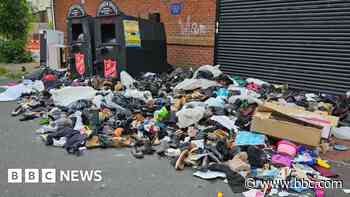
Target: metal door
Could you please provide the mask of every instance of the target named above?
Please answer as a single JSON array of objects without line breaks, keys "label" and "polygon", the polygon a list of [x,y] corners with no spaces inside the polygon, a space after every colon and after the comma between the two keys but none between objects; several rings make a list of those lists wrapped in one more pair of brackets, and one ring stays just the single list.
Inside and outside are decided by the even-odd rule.
[{"label": "metal door", "polygon": [[345,0],[231,0],[218,0],[218,26],[216,38],[215,63],[220,64],[223,71],[230,74],[263,79],[275,83],[287,83],[293,88],[306,90],[340,94],[350,89],[350,1]]}]

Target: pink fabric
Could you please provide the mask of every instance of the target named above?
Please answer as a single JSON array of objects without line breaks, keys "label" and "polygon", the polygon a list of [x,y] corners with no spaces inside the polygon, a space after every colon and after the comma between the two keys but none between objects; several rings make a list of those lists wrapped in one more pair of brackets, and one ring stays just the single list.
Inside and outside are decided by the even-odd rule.
[{"label": "pink fabric", "polygon": [[13,81],[11,82],[9,82],[5,85],[9,86],[13,86],[17,85],[17,83]]},{"label": "pink fabric", "polygon": [[282,140],[278,142],[277,151],[277,152],[282,154],[286,154],[290,156],[295,157],[297,153],[297,146],[294,144],[290,142],[285,140]]},{"label": "pink fabric", "polygon": [[297,115],[293,117],[303,121],[307,122],[311,124],[323,126],[331,126],[331,121],[323,119],[322,117],[309,117]]},{"label": "pink fabric", "polygon": [[246,87],[248,90],[252,90],[257,92],[257,90],[258,92],[260,88],[257,84],[253,83],[250,83],[246,85]]},{"label": "pink fabric", "polygon": [[338,173],[337,175],[333,170],[329,169],[316,165],[312,167],[319,172],[320,172],[321,176],[328,177],[338,177]]},{"label": "pink fabric", "polygon": [[244,197],[264,197],[264,193],[262,191],[255,189],[253,189],[242,193]]},{"label": "pink fabric", "polygon": [[317,184],[313,187],[315,187],[314,192],[315,190],[315,197],[324,197],[325,192],[323,188],[320,187],[319,183],[314,183]]},{"label": "pink fabric", "polygon": [[276,154],[272,156],[272,164],[277,165],[275,166],[279,166],[290,167],[292,163],[292,158],[290,156],[278,154]]}]

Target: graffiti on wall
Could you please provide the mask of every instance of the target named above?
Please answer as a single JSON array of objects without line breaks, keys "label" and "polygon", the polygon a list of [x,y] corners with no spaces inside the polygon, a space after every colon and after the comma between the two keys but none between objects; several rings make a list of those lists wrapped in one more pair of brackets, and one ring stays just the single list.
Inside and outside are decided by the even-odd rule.
[{"label": "graffiti on wall", "polygon": [[180,34],[183,36],[202,36],[208,34],[208,26],[203,24],[202,24],[192,21],[192,19],[191,15],[188,15],[184,21],[181,19],[179,19],[178,23],[180,27]]}]

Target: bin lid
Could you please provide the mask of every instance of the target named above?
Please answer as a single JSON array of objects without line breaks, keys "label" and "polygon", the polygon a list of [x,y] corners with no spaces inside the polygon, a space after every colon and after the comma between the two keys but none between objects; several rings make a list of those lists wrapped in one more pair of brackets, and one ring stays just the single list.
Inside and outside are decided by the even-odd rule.
[{"label": "bin lid", "polygon": [[75,5],[72,5],[69,9],[67,18],[79,18],[87,16],[86,12],[82,6],[83,5],[77,4],[73,4]]},{"label": "bin lid", "polygon": [[96,16],[97,15],[98,17],[105,16],[116,16],[121,14],[121,13],[119,9],[116,5],[115,3],[110,0],[104,0],[100,5],[98,8]]}]

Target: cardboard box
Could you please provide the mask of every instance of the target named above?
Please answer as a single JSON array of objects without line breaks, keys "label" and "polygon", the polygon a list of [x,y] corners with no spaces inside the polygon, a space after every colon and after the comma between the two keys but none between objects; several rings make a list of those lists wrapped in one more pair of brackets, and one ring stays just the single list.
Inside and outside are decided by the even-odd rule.
[{"label": "cardboard box", "polygon": [[[321,127],[328,126],[337,126],[339,119],[339,117],[327,115],[325,115],[322,113],[311,112],[307,111],[302,107],[291,107],[285,106],[275,103],[269,102],[265,102],[263,105],[259,106],[259,111],[264,112],[277,112],[294,118],[303,120],[307,122],[316,126],[323,126]],[[302,117],[306,117],[318,119],[324,121],[315,122],[317,121],[308,121],[304,118],[304,120]]]},{"label": "cardboard box", "polygon": [[286,139],[298,143],[313,146],[319,146],[322,135],[326,135],[330,133],[331,127],[338,125],[338,118],[333,116],[324,115],[316,113],[308,112],[300,108],[291,107],[287,107],[273,103],[267,102],[260,106],[259,106],[253,118],[252,123],[251,130],[254,131],[266,134],[266,135],[271,136],[282,139]]}]

